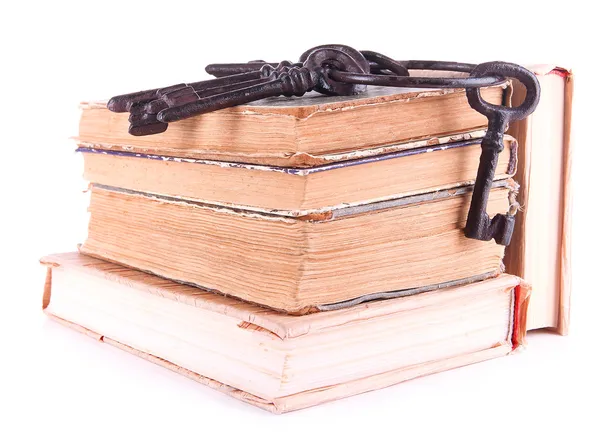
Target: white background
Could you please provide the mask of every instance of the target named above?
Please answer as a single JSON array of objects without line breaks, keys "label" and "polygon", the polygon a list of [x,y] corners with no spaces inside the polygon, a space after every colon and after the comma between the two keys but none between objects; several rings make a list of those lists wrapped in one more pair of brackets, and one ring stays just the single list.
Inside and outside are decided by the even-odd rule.
[{"label": "white background", "polygon": [[[359,430],[382,428],[413,430],[488,430],[514,428],[598,430],[598,311],[600,284],[596,278],[599,256],[597,173],[600,153],[596,129],[600,123],[596,89],[598,29],[597,14],[583,2],[471,2],[461,1],[377,2],[291,1],[234,3],[229,1],[199,2],[159,1],[29,2],[13,0],[0,5],[0,128],[1,231],[0,246],[0,430],[197,430],[209,428],[248,430]],[[574,283],[571,336],[564,338],[543,332],[530,335],[528,348],[520,354],[432,376],[300,412],[276,416],[245,405],[159,367],[48,321],[40,311],[43,274],[37,260],[44,254],[72,250],[85,238],[86,216],[81,163],[69,138],[77,133],[78,101],[107,98],[115,94],[202,79],[204,65],[213,62],[294,59],[307,48],[324,43],[343,43],[361,49],[377,50],[398,59],[437,59],[479,63],[495,59],[523,63],[553,63],[576,70],[576,97],[573,138],[576,149],[573,178],[575,194],[573,242]]]}]

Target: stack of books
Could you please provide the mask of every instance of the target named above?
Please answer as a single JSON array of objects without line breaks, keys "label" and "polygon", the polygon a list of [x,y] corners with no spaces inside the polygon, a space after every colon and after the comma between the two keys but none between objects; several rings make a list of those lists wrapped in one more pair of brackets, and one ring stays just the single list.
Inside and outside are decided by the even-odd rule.
[{"label": "stack of books", "polygon": [[[135,137],[127,134],[127,114],[111,113],[102,102],[83,105],[78,144],[85,163],[85,177],[90,183],[89,234],[77,253],[51,255],[41,260],[48,268],[43,308],[51,316],[86,333],[250,403],[275,412],[290,411],[395,384],[408,379],[512,353],[524,341],[529,288],[519,277],[503,273],[504,246],[464,237],[464,229],[487,119],[470,108],[463,89],[422,91],[373,87],[358,97],[327,97],[310,94],[301,98],[274,98],[170,124],[164,134]],[[518,186],[512,178],[516,171],[517,142],[507,134],[487,207],[490,214],[506,213],[515,203]],[[497,104],[507,101],[510,84],[483,89],[484,99]]]}]

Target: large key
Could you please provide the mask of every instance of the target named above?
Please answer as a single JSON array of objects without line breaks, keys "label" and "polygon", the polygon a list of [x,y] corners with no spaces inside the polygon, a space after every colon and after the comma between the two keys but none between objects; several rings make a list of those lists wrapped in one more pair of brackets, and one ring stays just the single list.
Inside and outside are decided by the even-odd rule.
[{"label": "large key", "polygon": [[481,98],[480,88],[470,88],[466,90],[470,106],[488,118],[488,129],[481,143],[482,151],[465,230],[465,235],[470,238],[482,240],[489,240],[494,239],[498,244],[509,245],[514,228],[516,208],[511,208],[507,214],[497,214],[491,220],[487,213],[487,203],[498,161],[498,155],[504,148],[503,140],[504,134],[509,122],[521,120],[533,113],[539,101],[540,95],[540,88],[538,80],[532,72],[518,65],[504,62],[490,62],[480,64],[471,71],[471,76],[475,77],[490,76],[500,76],[516,78],[528,89],[524,100],[519,107],[508,107],[490,104]]}]

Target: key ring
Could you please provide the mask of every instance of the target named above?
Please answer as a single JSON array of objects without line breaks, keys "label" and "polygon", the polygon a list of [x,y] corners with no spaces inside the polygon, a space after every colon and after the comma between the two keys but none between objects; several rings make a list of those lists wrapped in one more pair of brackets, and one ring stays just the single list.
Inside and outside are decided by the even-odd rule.
[{"label": "key ring", "polygon": [[[535,75],[519,65],[496,61],[477,65],[442,61],[397,61],[374,51],[359,51],[344,45],[321,45],[308,50],[301,55],[298,62],[269,63],[259,60],[243,63],[207,65],[206,70],[214,79],[127,94],[113,97],[106,106],[113,112],[130,112],[130,133],[134,135],[156,134],[166,131],[168,123],[221,109],[275,96],[301,96],[308,91],[317,91],[326,95],[354,95],[365,91],[368,85],[419,88],[465,88],[468,101],[471,107],[488,118],[488,129],[481,143],[482,152],[465,229],[466,237],[487,241],[493,239],[499,244],[508,246],[514,227],[514,213],[499,214],[490,219],[487,213],[487,204],[498,160],[498,155],[503,149],[503,138],[508,122],[523,119],[534,111],[539,101],[540,87]],[[517,79],[527,88],[525,101],[519,107],[505,107],[488,103],[481,98],[480,88],[504,83],[508,77]],[[428,77],[410,76],[409,70],[430,70],[468,73],[470,76],[452,77]]]}]

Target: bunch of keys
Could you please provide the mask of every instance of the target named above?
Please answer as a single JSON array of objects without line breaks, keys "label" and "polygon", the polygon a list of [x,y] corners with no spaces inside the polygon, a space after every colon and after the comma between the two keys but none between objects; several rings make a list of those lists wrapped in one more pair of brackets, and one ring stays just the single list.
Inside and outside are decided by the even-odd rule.
[{"label": "bunch of keys", "polygon": [[[374,51],[359,51],[344,45],[322,45],[311,49],[302,54],[297,62],[268,63],[263,61],[231,64],[215,64],[207,66],[206,71],[216,77],[214,79],[127,94],[113,97],[108,104],[108,109],[115,112],[130,112],[129,134],[140,136],[165,132],[169,123],[222,109],[276,96],[301,96],[310,91],[316,91],[325,95],[345,96],[361,94],[369,85],[413,88],[465,88],[468,101],[471,107],[488,118],[487,132],[481,142],[482,152],[465,229],[466,237],[487,241],[494,239],[498,244],[509,245],[515,222],[513,210],[490,218],[486,210],[500,151],[504,148],[503,139],[508,123],[523,119],[534,111],[539,101],[540,93],[539,82],[532,72],[516,64],[496,61],[475,65],[462,63],[431,61],[397,61]],[[481,97],[480,88],[500,84],[510,77],[522,82],[527,91],[523,104],[517,107],[507,107],[488,103]],[[411,76],[409,70],[430,70],[466,73],[459,77],[427,77]]]}]

